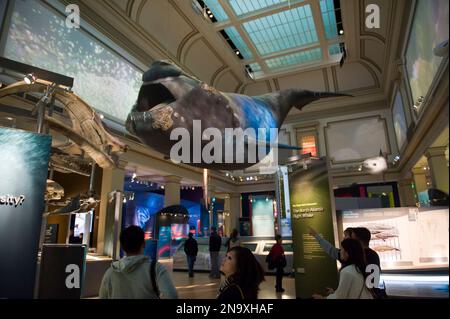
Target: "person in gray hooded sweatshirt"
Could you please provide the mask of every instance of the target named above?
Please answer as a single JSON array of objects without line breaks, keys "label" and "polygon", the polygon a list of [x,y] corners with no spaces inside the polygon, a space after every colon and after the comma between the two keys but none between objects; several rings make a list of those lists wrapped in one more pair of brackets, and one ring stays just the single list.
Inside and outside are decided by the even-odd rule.
[{"label": "person in gray hooded sweatshirt", "polygon": [[144,232],[139,226],[130,226],[123,231],[120,236],[120,242],[125,253],[126,257],[112,263],[111,267],[105,273],[100,287],[99,296],[102,299],[154,299],[158,298],[167,299],[174,299],[178,298],[177,293],[166,267],[156,261],[154,275],[157,288],[153,287],[153,282],[151,272],[151,260],[143,254],[145,246]]}]

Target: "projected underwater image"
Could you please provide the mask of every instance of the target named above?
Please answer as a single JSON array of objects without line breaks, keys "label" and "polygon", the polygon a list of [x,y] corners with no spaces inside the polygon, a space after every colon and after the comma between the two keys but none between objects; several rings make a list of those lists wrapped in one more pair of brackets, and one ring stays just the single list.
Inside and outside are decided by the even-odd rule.
[{"label": "projected underwater image", "polygon": [[[119,121],[125,121],[128,113],[137,98],[141,82],[142,72],[115,53],[81,28],[67,28],[65,24],[65,17],[54,12],[43,4],[32,0],[14,1],[14,9],[11,19],[11,24],[8,34],[4,53],[5,57],[14,60],[68,76],[75,78],[73,91],[94,108]],[[83,20],[80,25],[83,27]]]},{"label": "projected underwater image", "polygon": [[413,101],[415,104],[421,96],[425,98],[439,68],[442,58],[434,55],[433,49],[443,41],[448,40],[449,34],[449,2],[446,0],[418,0],[406,55],[406,64]]}]

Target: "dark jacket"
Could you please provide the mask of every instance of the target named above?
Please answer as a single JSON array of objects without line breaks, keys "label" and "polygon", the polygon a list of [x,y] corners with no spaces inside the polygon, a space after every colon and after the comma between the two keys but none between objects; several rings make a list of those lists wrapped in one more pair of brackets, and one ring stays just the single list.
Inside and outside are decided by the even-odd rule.
[{"label": "dark jacket", "polygon": [[184,250],[187,256],[197,256],[198,250],[198,246],[197,241],[193,238],[188,238],[185,243],[184,246]]},{"label": "dark jacket", "polygon": [[220,251],[221,247],[222,239],[217,233],[218,232],[213,232],[210,237],[209,240],[209,251],[212,252],[216,252]]},{"label": "dark jacket", "polygon": [[231,284],[227,286],[219,293],[219,294],[217,298],[218,300],[233,301],[240,301],[245,299],[243,292],[237,284]]},{"label": "dark jacket", "polygon": [[370,248],[365,248],[364,250],[367,264],[369,265],[372,264],[376,264],[380,269],[381,272],[380,260],[379,256],[376,251],[375,251]]}]

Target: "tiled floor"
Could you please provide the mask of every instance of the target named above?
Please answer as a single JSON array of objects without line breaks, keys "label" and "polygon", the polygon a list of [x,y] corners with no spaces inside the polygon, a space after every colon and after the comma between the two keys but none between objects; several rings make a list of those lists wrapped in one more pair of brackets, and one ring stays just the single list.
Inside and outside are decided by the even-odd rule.
[{"label": "tiled floor", "polygon": [[[189,278],[187,272],[179,271],[172,272],[171,262],[167,261],[162,261],[171,272],[173,282],[177,289],[180,299],[215,299],[217,295],[218,289],[221,281],[217,279],[210,279],[208,273],[195,273],[194,278]],[[259,299],[295,299],[295,287],[294,278],[284,277],[283,282],[284,293],[275,293],[275,276],[266,276],[264,281],[260,286]]]}]

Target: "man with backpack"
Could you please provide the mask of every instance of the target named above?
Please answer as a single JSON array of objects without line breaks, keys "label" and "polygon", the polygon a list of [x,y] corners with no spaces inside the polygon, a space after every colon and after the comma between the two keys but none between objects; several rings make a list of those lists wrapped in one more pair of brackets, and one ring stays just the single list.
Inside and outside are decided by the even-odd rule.
[{"label": "man with backpack", "polygon": [[126,256],[119,260],[112,263],[111,267],[105,273],[100,287],[99,296],[102,299],[155,299],[159,298],[166,299],[174,299],[178,298],[177,293],[170,276],[166,268],[155,260],[151,260],[143,254],[145,246],[144,232],[139,226],[131,226],[122,231],[120,237],[120,241],[122,248],[125,252]]}]

